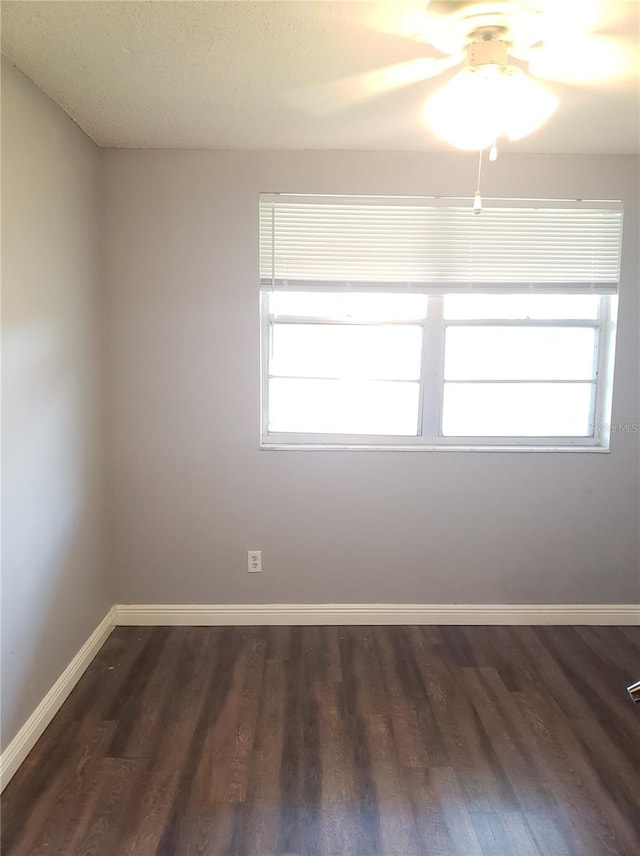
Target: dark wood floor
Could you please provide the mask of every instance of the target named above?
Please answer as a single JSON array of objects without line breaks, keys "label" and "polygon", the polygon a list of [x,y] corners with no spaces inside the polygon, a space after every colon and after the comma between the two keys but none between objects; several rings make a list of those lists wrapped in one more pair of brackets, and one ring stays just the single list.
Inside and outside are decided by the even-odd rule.
[{"label": "dark wood floor", "polygon": [[640,853],[640,706],[630,703],[624,686],[640,676],[640,628],[522,627],[330,628],[117,628],[4,793],[2,800],[2,853],[74,856],[190,856],[197,853],[260,856],[287,854],[471,856],[636,856]]}]

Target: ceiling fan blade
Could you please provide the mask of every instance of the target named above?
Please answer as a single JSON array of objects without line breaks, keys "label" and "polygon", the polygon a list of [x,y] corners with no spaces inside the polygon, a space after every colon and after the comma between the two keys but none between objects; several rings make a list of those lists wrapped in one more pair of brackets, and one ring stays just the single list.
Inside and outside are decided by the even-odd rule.
[{"label": "ceiling fan blade", "polygon": [[312,115],[323,116],[339,113],[357,105],[406,86],[437,76],[462,61],[461,55],[437,58],[423,57],[371,71],[353,75],[318,85],[291,91],[284,98],[290,105]]},{"label": "ceiling fan blade", "polygon": [[638,47],[618,37],[598,35],[586,35],[578,38],[568,39],[549,39],[541,47],[531,49],[528,56],[519,56],[529,63],[529,70],[532,75],[540,78],[573,85],[606,83],[637,76],[639,69]]},{"label": "ceiling fan blade", "polygon": [[626,18],[628,11],[625,7],[625,2],[611,2],[611,0],[532,0],[533,4],[542,14],[550,32],[570,38],[577,33],[585,34],[589,32],[600,31],[615,26]]},{"label": "ceiling fan blade", "polygon": [[395,0],[395,3],[383,3],[371,4],[372,8],[369,13],[368,26],[373,30],[387,34],[408,38],[414,41],[429,43],[428,34],[432,16],[427,8],[429,1],[419,4],[411,1]]}]

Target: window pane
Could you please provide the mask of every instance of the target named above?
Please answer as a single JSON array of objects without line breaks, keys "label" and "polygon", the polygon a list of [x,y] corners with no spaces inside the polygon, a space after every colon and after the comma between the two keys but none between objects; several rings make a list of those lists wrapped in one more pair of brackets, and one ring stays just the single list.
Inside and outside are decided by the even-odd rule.
[{"label": "window pane", "polygon": [[446,334],[445,359],[445,380],[464,380],[481,379],[494,380],[511,379],[534,380],[592,380],[595,372],[594,361],[595,333],[592,328],[456,327],[448,327]]},{"label": "window pane", "polygon": [[520,319],[582,319],[593,320],[598,317],[600,299],[599,295],[571,295],[545,294],[537,295],[453,294],[445,296],[444,307],[444,315],[447,320],[493,319],[497,320]]},{"label": "window pane", "polygon": [[271,314],[298,317],[314,317],[341,320],[374,321],[421,320],[426,317],[428,298],[421,294],[395,294],[332,292],[326,293],[281,291],[269,293],[269,310]]},{"label": "window pane", "polygon": [[269,381],[269,432],[282,432],[390,435],[416,435],[418,423],[419,387],[418,383],[364,382],[290,379],[274,378]]},{"label": "window pane", "polygon": [[590,421],[592,384],[445,384],[443,415],[443,436],[524,436],[534,437],[551,436],[587,436],[591,434]]},{"label": "window pane", "polygon": [[272,351],[270,363],[270,374],[276,376],[305,377],[418,380],[420,375],[422,336],[422,328],[417,326],[366,326],[319,324],[274,324],[272,330]]}]

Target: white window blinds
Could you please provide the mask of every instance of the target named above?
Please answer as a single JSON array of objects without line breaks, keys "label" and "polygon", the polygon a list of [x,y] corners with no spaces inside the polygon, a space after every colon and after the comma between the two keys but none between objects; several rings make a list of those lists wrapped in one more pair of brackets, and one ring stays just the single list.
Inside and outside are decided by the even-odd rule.
[{"label": "white window blinds", "polygon": [[441,292],[463,291],[500,292],[548,291],[575,293],[615,293],[618,287],[622,228],[622,205],[618,202],[559,200],[487,200],[481,215],[473,214],[470,201],[391,197],[330,197],[262,194],[260,198],[260,281],[262,289],[342,289]]}]

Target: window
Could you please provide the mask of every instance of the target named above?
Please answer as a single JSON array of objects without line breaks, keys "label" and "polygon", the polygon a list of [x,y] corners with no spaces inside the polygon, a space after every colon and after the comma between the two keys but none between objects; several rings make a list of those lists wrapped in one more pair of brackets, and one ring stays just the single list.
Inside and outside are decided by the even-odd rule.
[{"label": "window", "polygon": [[431,200],[385,200],[264,196],[261,200],[262,437],[263,447],[468,448],[607,448],[622,212],[616,204],[538,203],[520,208],[488,207],[478,218],[466,207],[440,207]]}]

